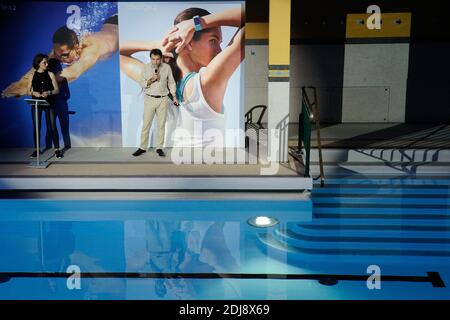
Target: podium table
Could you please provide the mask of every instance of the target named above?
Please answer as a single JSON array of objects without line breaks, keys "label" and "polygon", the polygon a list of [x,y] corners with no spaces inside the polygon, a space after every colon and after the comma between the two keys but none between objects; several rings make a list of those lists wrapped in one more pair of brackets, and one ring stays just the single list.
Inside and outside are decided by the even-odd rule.
[{"label": "podium table", "polygon": [[43,169],[47,168],[49,165],[49,163],[45,161],[40,161],[40,139],[39,132],[38,111],[38,107],[41,106],[41,107],[50,105],[46,100],[38,99],[25,99],[25,103],[26,101],[30,106],[35,107],[35,119],[36,141],[36,149],[37,153],[36,160],[29,163],[28,167]]}]

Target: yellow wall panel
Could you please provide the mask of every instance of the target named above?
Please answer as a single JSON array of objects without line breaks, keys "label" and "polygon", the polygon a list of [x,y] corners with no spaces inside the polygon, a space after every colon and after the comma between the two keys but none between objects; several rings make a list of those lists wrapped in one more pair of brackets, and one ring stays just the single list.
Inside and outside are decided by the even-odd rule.
[{"label": "yellow wall panel", "polygon": [[410,37],[411,23],[411,13],[407,12],[402,13],[381,13],[381,29],[368,29],[366,25],[367,18],[372,14],[347,14],[346,33],[346,38],[377,38],[384,37],[382,38],[401,37]]},{"label": "yellow wall panel", "polygon": [[245,33],[246,39],[250,39],[254,40],[259,39],[264,39],[264,40],[268,39],[269,29],[269,24],[267,23],[246,23],[245,30],[246,28]]},{"label": "yellow wall panel", "polygon": [[290,64],[290,27],[291,5],[291,0],[270,0],[269,11],[269,65],[286,65]]}]

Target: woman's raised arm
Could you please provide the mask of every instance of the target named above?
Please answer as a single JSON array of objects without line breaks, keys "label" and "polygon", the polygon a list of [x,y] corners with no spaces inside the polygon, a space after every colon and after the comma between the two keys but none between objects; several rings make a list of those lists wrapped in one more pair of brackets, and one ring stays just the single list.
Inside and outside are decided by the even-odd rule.
[{"label": "woman's raised arm", "polygon": [[121,43],[119,48],[120,56],[120,67],[121,71],[125,73],[128,77],[137,82],[139,82],[141,76],[142,68],[144,67],[144,63],[133,57],[131,55],[137,52],[146,51],[150,51],[153,49],[157,48],[162,50],[165,56],[173,57],[173,54],[171,53],[164,52],[160,41],[146,41],[132,40]]},{"label": "woman's raised arm", "polygon": [[[169,52],[174,48],[176,48],[176,53],[178,53],[185,48],[185,47],[192,39],[195,32],[195,26],[193,18],[181,22],[174,26],[162,40],[162,46],[164,46],[165,50]],[[217,13],[213,13],[200,17],[200,22],[202,29],[206,29],[221,26],[241,27],[244,25],[245,15],[244,6],[234,8],[225,10]]]},{"label": "woman's raised arm", "polygon": [[203,94],[208,103],[216,112],[220,112],[228,82],[234,72],[238,67],[244,58],[245,53],[244,50],[244,41],[245,37],[244,32],[244,28],[240,28],[236,33],[227,47],[215,57],[213,59],[208,65],[205,71],[200,78]]}]

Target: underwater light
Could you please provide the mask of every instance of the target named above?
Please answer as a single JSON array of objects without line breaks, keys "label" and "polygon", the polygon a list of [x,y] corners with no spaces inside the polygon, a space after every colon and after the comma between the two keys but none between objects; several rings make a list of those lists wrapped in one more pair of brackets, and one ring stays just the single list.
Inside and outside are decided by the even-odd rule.
[{"label": "underwater light", "polygon": [[275,218],[273,218],[265,216],[257,216],[259,217],[254,217],[249,219],[248,222],[251,225],[255,227],[265,228],[266,227],[271,227],[279,223],[279,221]]}]

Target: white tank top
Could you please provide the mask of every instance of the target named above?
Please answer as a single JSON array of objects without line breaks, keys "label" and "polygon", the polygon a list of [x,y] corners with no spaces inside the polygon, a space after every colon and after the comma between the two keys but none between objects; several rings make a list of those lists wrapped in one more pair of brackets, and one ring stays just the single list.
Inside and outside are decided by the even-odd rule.
[{"label": "white tank top", "polygon": [[202,90],[200,82],[200,76],[207,69],[201,68],[198,73],[193,76],[191,80],[193,83],[193,91],[189,98],[182,102],[178,108],[172,105],[169,109],[168,116],[168,121],[166,124],[167,142],[171,141],[174,147],[199,147],[212,146],[221,148],[225,146],[225,115],[214,111],[208,104],[205,99]]}]

